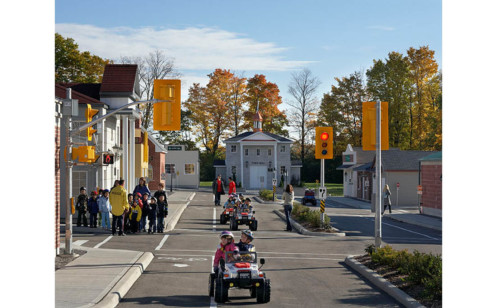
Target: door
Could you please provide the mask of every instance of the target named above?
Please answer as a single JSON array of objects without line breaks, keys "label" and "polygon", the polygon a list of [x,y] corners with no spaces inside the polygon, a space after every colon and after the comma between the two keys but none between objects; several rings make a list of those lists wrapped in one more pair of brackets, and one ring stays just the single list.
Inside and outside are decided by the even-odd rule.
[{"label": "door", "polygon": [[267,167],[265,166],[251,166],[250,169],[250,188],[253,189],[257,189],[266,188],[266,183]]}]

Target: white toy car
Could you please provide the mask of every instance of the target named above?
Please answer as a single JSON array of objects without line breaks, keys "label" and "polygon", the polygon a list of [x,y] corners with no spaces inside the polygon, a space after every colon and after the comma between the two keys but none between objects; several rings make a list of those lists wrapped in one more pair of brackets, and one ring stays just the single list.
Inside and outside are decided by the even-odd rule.
[{"label": "white toy car", "polygon": [[237,231],[239,225],[247,225],[251,231],[257,231],[258,223],[255,217],[255,212],[251,207],[245,208],[247,207],[238,208],[240,207],[235,207],[234,211],[230,214],[230,230]]},{"label": "white toy car", "polygon": [[[228,300],[228,293],[230,288],[250,289],[251,298],[256,298],[258,303],[266,303],[270,301],[270,279],[267,279],[265,273],[261,271],[257,264],[257,252],[230,252],[226,252],[225,258],[226,262],[221,258],[219,271],[216,278],[216,273],[211,273],[209,281],[209,295],[214,297],[215,301],[222,304]],[[260,260],[261,266],[265,263],[265,259]]]}]

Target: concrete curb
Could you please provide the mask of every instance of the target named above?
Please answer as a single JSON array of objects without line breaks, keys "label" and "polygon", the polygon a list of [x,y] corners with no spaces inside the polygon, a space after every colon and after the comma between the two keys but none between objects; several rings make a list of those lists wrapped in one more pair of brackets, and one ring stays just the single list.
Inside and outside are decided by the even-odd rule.
[{"label": "concrete curb", "polygon": [[275,201],[267,201],[263,200],[257,196],[253,196],[253,200],[254,199],[258,202],[264,204],[283,204],[283,201],[279,200]]},{"label": "concrete curb", "polygon": [[374,285],[382,290],[406,307],[414,307],[418,308],[425,307],[418,302],[407,294],[401,290],[396,287],[384,278],[372,270],[368,268],[356,260],[355,260],[354,256],[349,256],[345,259],[345,263],[358,273],[369,281]]},{"label": "concrete curb", "polygon": [[180,208],[174,218],[173,218],[168,222],[166,223],[165,227],[165,231],[169,231],[173,230],[180,218],[181,218],[182,214],[186,208],[189,204],[196,194],[195,191],[188,199],[189,201]]},{"label": "concrete curb", "polygon": [[102,300],[92,307],[101,308],[106,308],[110,307],[113,308],[117,306],[119,302],[126,294],[136,281],[141,275],[145,270],[153,259],[154,255],[149,252],[144,252],[142,255],[129,269]]},{"label": "concrete curb", "polygon": [[[293,228],[295,228],[299,233],[304,235],[319,236],[335,236],[344,237],[345,233],[340,232],[334,233],[314,232],[309,231],[297,222],[291,218],[290,217],[290,222]],[[286,221],[286,216],[278,210],[273,210],[273,212],[277,214],[283,221]],[[339,231],[338,229],[334,228],[333,227],[334,230]]]}]

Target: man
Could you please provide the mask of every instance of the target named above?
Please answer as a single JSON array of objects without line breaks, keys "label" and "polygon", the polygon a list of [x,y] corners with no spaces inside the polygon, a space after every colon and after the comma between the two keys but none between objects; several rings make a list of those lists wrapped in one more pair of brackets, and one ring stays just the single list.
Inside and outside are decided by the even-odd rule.
[{"label": "man", "polygon": [[217,178],[217,179],[214,180],[212,185],[213,191],[214,196],[215,194],[215,201],[214,199],[215,205],[221,206],[220,202],[221,196],[225,194],[224,189],[224,182],[221,178],[221,177],[220,173]]},{"label": "man", "polygon": [[233,180],[232,177],[229,177],[229,194],[227,195],[230,195],[234,193],[236,193],[236,184]]},{"label": "man", "polygon": [[124,226],[123,217],[127,208],[129,207],[127,199],[127,191],[123,188],[125,180],[119,180],[119,185],[113,188],[110,193],[109,199],[111,206],[111,212],[113,216],[112,225],[112,235],[115,235],[117,226],[119,227],[119,231],[118,236],[124,236],[123,230]]}]

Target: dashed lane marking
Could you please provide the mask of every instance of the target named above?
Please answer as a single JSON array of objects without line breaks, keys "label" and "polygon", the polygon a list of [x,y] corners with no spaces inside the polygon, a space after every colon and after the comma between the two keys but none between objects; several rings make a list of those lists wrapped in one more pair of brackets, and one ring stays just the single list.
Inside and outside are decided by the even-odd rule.
[{"label": "dashed lane marking", "polygon": [[155,249],[156,250],[160,250],[168,238],[169,236],[170,235],[166,234],[159,244]]}]

